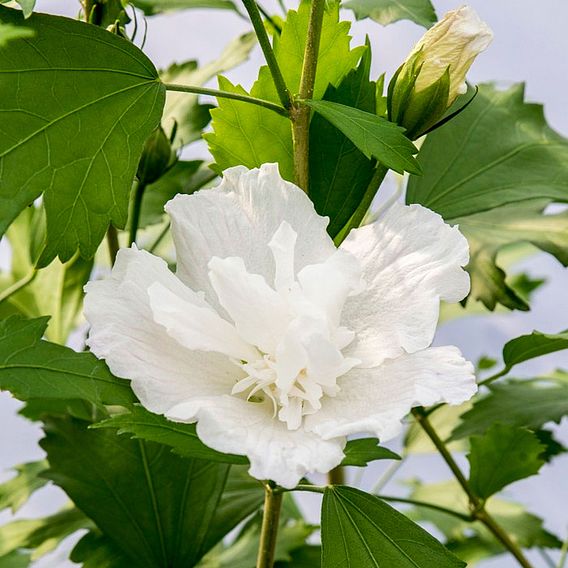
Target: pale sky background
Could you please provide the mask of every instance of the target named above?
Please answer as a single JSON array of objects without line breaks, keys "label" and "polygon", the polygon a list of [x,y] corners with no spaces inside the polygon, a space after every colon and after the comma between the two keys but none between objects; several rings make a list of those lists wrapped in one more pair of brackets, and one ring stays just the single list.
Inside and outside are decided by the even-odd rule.
[{"label": "pale sky background", "polygon": [[[495,40],[487,52],[478,58],[468,78],[473,82],[497,80],[505,85],[520,81],[527,81],[527,100],[545,103],[545,113],[551,126],[568,137],[568,114],[566,110],[568,87],[568,35],[565,30],[568,20],[568,1],[560,0],[471,0],[470,4],[494,30]],[[523,264],[523,269],[536,277],[545,277],[549,281],[535,294],[530,313],[517,312],[488,318],[476,317],[447,324],[440,329],[437,340],[439,344],[457,344],[467,357],[475,361],[483,354],[498,358],[503,344],[509,339],[536,329],[547,332],[556,332],[568,327],[568,281],[565,271],[554,258],[541,254]],[[230,39],[250,29],[247,21],[230,12],[195,10],[149,18],[147,41],[144,50],[158,67],[196,58],[203,63],[215,58]],[[506,491],[509,497],[525,504],[530,511],[545,518],[545,526],[562,538],[566,537],[568,529],[568,456],[563,456],[541,469],[541,475],[514,484]],[[373,49],[373,73],[375,77],[386,70],[388,79],[424,31],[413,23],[401,22],[384,28],[369,20],[355,23],[352,29],[353,45],[360,45],[368,33]],[[40,429],[16,415],[20,404],[3,392],[0,396],[0,479],[9,477],[3,470],[22,462],[38,459],[43,455],[36,442],[42,437]],[[413,457],[405,464],[397,479],[402,480],[417,477],[431,481],[450,479],[449,471],[437,456]],[[66,499],[56,487],[40,490],[19,513],[20,517],[40,516],[55,511]],[[529,376],[562,367],[568,368],[568,357],[562,353],[544,357],[518,368],[517,376]],[[250,87],[263,56],[257,47],[248,63],[227,74],[233,80]],[[72,0],[39,0],[38,9],[42,11],[73,16],[77,14],[79,4]],[[74,566],[64,561],[63,550],[46,556],[38,565],[44,568]],[[384,470],[384,464],[378,462],[365,473],[364,486],[369,488]],[[482,565],[488,568],[513,568],[517,564],[511,559],[501,556]],[[318,501],[308,496],[304,501],[307,513],[314,522],[318,516]],[[434,0],[438,15],[459,6],[458,1]],[[404,488],[394,480],[384,492],[404,495]],[[568,445],[568,429],[566,420],[561,427],[552,427]],[[527,554],[537,567],[547,566],[535,551]],[[207,156],[203,146],[196,145],[191,151],[192,156]],[[0,246],[0,266],[5,267],[8,258],[6,249]],[[0,513],[0,523],[7,521],[10,515]],[[343,18],[353,19],[350,11],[342,11]],[[274,3],[265,0],[264,6],[270,10]],[[394,442],[390,447],[400,447],[400,442]]]}]

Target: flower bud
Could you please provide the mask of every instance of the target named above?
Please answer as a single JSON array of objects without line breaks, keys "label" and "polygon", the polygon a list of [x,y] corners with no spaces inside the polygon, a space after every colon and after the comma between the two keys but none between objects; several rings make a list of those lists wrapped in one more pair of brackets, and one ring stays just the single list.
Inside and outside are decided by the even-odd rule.
[{"label": "flower bud", "polygon": [[485,50],[492,41],[493,33],[486,23],[482,21],[472,8],[465,6],[448,13],[424,35],[414,48],[405,62],[397,71],[389,84],[388,103],[389,119],[406,128],[408,137],[414,139],[425,132],[439,121],[459,94],[465,94],[467,87],[465,80],[466,74],[478,54]]},{"label": "flower bud", "polygon": [[168,138],[161,127],[158,127],[150,136],[147,140],[138,166],[137,175],[139,181],[146,185],[150,184],[158,180],[167,170],[172,160],[172,151],[170,142]]}]

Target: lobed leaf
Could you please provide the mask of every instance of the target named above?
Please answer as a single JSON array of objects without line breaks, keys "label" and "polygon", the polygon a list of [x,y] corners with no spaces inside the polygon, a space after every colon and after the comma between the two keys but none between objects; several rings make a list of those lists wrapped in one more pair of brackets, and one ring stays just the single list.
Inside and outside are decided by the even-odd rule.
[{"label": "lobed leaf", "polygon": [[353,466],[364,467],[369,463],[376,460],[389,459],[400,460],[401,457],[387,448],[379,446],[379,441],[375,438],[363,438],[348,441],[344,451],[345,456],[341,464],[343,466]]},{"label": "lobed leaf", "polygon": [[92,258],[111,221],[119,228],[126,223],[130,190],[145,140],[158,124],[164,102],[164,88],[153,65],[145,55],[131,43],[98,27],[61,17],[33,13],[25,22],[20,12],[0,6],[0,24],[15,25],[34,32],[32,37],[15,38],[0,49],[0,112],[3,116],[0,131],[0,236],[16,216],[43,193],[47,219],[47,238],[46,247],[38,262],[44,267],[57,255],[64,262],[70,259],[78,249],[84,258]]},{"label": "lobed leaf", "polygon": [[12,513],[15,513],[29,498],[35,491],[43,487],[48,482],[38,475],[47,468],[47,462],[43,461],[30,462],[22,464],[15,467],[16,475],[12,478],[4,483],[0,484],[0,511],[10,507]]},{"label": "lobed leaf", "polygon": [[369,18],[384,26],[402,20],[409,20],[428,29],[437,20],[435,11],[430,0],[349,0],[343,4],[343,7],[352,10],[358,20]]}]

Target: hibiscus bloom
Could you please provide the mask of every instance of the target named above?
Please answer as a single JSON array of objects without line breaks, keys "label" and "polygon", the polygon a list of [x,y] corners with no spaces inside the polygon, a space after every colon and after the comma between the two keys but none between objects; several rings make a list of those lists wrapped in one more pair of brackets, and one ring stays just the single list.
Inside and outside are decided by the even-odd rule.
[{"label": "hibiscus bloom", "polygon": [[430,348],[437,323],[440,299],[456,303],[469,292],[469,277],[462,268],[468,261],[468,244],[457,228],[446,225],[440,216],[418,205],[393,205],[377,222],[352,231],[338,250],[326,232],[327,219],[318,215],[305,192],[280,178],[276,164],[268,164],[250,171],[241,166],[226,170],[220,186],[190,195],[178,195],[167,204],[177,256],[177,272],[172,274],[164,260],[136,248],[120,250],[110,278],[86,285],[85,314],[91,325],[88,346],[119,377],[127,378],[143,406],[174,421],[197,424],[197,434],[206,445],[221,452],[245,455],[250,461],[250,474],[292,489],[307,472],[326,473],[341,462],[347,435],[366,432],[384,441],[398,434],[402,420],[413,406],[447,402],[456,405],[470,398],[476,390],[473,368],[454,346]]}]

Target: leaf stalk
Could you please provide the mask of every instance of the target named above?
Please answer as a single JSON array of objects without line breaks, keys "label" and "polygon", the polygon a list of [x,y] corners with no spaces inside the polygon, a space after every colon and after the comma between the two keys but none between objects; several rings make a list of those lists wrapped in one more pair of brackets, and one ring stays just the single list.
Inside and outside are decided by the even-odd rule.
[{"label": "leaf stalk", "polygon": [[225,98],[239,101],[257,105],[277,113],[280,115],[288,117],[289,115],[288,111],[283,107],[273,102],[247,95],[220,90],[189,85],[183,85],[168,83],[163,83],[166,90],[186,93],[208,95],[220,98]]}]

